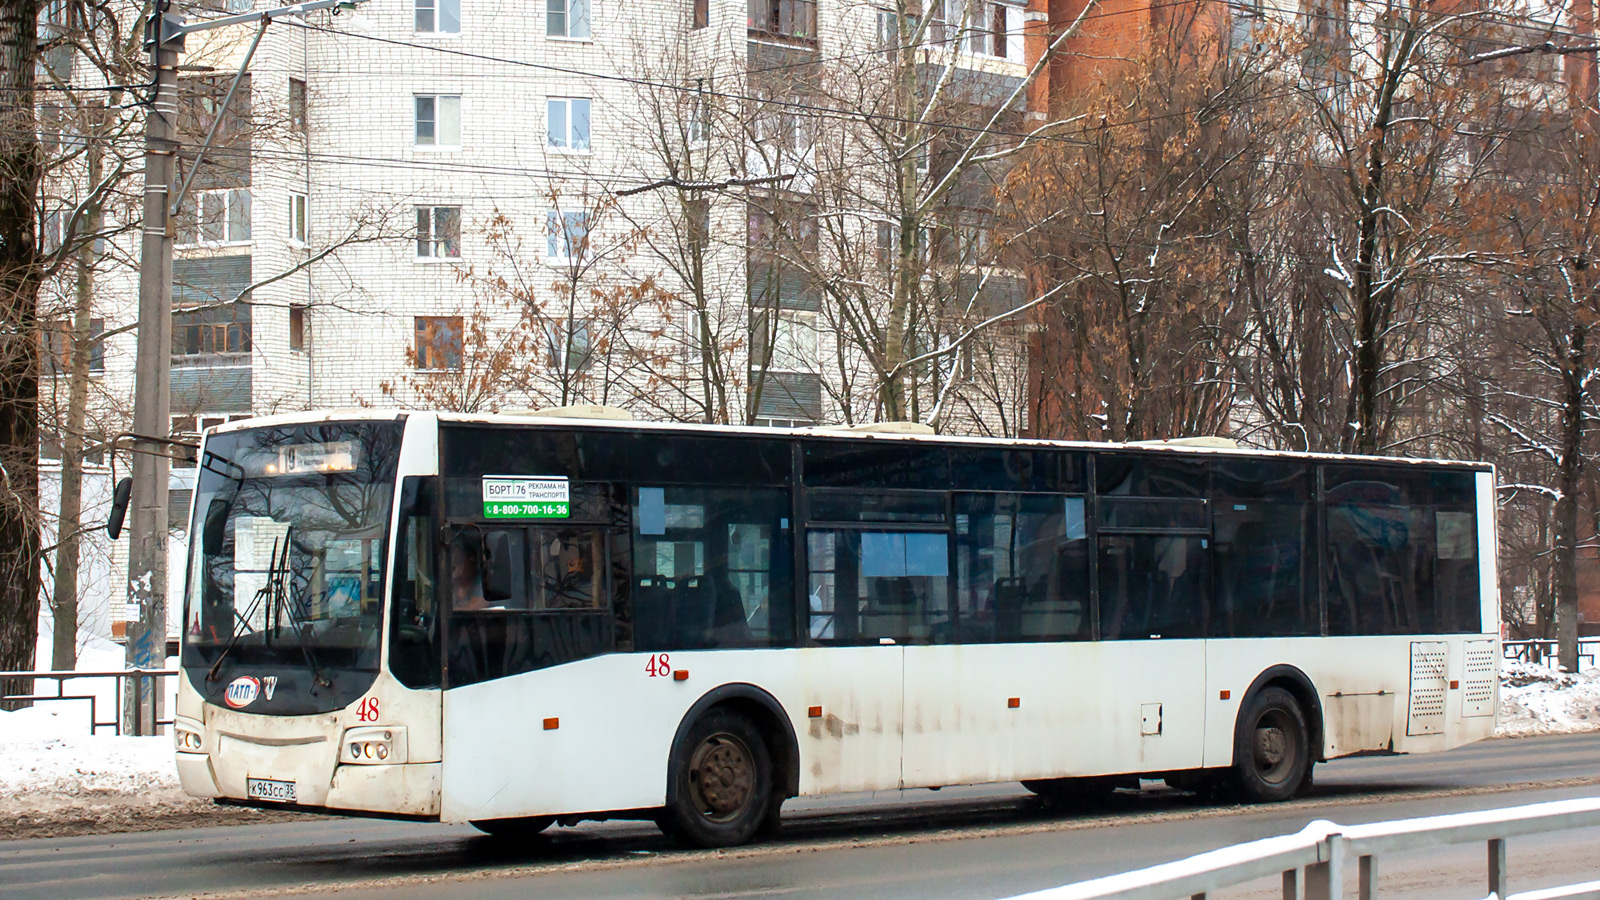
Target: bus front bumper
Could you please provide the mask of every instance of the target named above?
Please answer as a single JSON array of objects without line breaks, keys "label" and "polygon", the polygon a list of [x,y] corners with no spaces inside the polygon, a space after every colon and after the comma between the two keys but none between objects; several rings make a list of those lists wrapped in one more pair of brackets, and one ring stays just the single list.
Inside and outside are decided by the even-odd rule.
[{"label": "bus front bumper", "polygon": [[[264,769],[261,777],[294,782],[296,801],[285,808],[377,813],[405,817],[437,817],[439,813],[441,765],[436,762],[386,765],[336,764],[330,779],[294,777],[295,773]],[[249,797],[247,781],[257,775],[246,766],[218,766],[209,753],[178,752],[177,769],[182,788],[189,795],[273,809],[275,802]]]}]

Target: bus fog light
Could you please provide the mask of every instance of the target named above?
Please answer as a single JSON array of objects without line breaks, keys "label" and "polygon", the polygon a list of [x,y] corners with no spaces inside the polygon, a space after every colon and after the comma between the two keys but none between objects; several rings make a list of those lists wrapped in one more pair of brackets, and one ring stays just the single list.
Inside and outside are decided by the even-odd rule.
[{"label": "bus fog light", "polygon": [[388,760],[391,754],[390,742],[383,740],[360,740],[349,743],[350,762],[361,764],[370,764],[384,762]]},{"label": "bus fog light", "polygon": [[348,729],[343,736],[340,746],[340,762],[349,765],[393,765],[406,763],[408,757],[406,730],[402,727],[377,727],[369,726]]},{"label": "bus fog light", "polygon": [[200,752],[203,745],[203,738],[199,732],[189,728],[180,726],[174,728],[174,739],[177,750],[181,752]]}]

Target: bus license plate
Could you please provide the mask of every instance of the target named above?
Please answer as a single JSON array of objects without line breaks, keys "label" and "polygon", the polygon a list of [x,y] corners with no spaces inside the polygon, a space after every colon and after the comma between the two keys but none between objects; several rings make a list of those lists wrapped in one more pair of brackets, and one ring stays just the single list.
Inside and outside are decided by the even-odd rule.
[{"label": "bus license plate", "polygon": [[247,794],[248,798],[277,802],[292,803],[296,802],[296,782],[259,779],[247,779]]}]

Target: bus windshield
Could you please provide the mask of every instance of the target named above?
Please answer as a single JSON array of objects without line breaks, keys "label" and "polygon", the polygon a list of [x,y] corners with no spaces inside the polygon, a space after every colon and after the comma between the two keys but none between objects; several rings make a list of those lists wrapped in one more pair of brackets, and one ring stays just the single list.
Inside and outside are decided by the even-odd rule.
[{"label": "bus windshield", "polygon": [[213,435],[207,441],[199,463],[185,596],[183,665],[200,693],[239,708],[247,694],[252,712],[295,714],[337,708],[364,691],[378,670],[385,566],[396,463],[403,425],[397,421],[260,428]]}]

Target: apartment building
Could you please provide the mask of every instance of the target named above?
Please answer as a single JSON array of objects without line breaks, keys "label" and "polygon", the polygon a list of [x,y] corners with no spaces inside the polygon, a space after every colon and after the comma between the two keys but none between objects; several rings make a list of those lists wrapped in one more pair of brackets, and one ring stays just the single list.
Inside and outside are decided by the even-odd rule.
[{"label": "apartment building", "polygon": [[[1001,315],[1027,300],[1026,285],[991,246],[985,209],[999,164],[971,165],[928,197],[984,128],[1036,124],[1039,97],[1028,90],[1047,14],[1016,0],[943,0],[936,10],[848,0],[548,0],[537,7],[489,0],[368,0],[357,9],[277,21],[265,31],[231,104],[223,101],[255,31],[250,25],[190,37],[181,68],[179,179],[192,179],[175,221],[172,429],[179,436],[237,418],[305,407],[438,406],[478,411],[595,402],[631,407],[640,417],[798,425],[917,416],[948,430],[1015,434],[1024,427],[1023,317]],[[111,252],[129,263],[97,275],[95,317],[109,333],[96,355],[93,428],[114,435],[131,410],[136,314],[137,229],[111,239]],[[105,557],[92,590],[123,584],[126,547],[95,540],[85,553]],[[171,478],[173,523],[185,519],[194,463],[175,461]],[[125,461],[91,471],[89,495],[103,499]],[[894,416],[883,403],[885,369],[902,381]],[[249,11],[249,0],[228,0],[191,18]],[[170,584],[179,593],[182,541],[174,541]],[[109,628],[120,634],[121,598],[109,597]],[[974,324],[999,315],[1005,320],[961,341]],[[196,166],[196,150],[216,125],[213,146]]]}]

